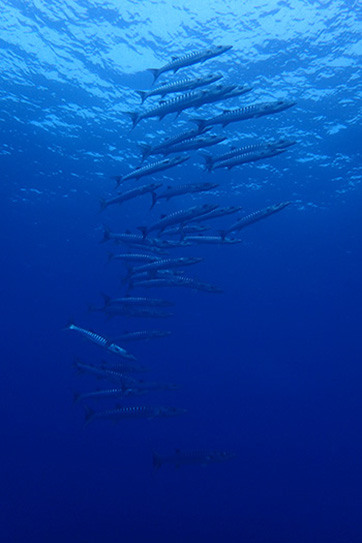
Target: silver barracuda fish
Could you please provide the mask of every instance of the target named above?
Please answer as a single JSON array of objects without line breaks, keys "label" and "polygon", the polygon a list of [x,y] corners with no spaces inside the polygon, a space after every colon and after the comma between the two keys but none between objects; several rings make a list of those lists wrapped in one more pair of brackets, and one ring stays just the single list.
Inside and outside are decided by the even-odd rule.
[{"label": "silver barracuda fish", "polygon": [[141,168],[137,168],[124,176],[120,180],[122,183],[128,180],[133,179],[139,180],[142,177],[146,176],[162,171],[166,170],[181,164],[187,161],[191,156],[178,156],[171,158],[166,158],[162,160],[148,164],[148,165]]},{"label": "silver barracuda fish", "polygon": [[218,187],[219,185],[215,183],[204,183],[193,183],[177,186],[168,186],[163,193],[157,195],[155,192],[153,198],[151,209],[159,199],[166,199],[167,202],[173,197],[186,194],[204,192],[212,190]]},{"label": "silver barracuda fish", "polygon": [[226,110],[221,114],[210,119],[205,119],[193,118],[189,121],[196,123],[199,129],[209,126],[220,124],[225,127],[230,123],[254,118],[258,118],[262,116],[275,113],[280,112],[294,106],[296,102],[281,100],[276,101],[256,104],[236,109]]},{"label": "silver barracuda fish", "polygon": [[182,142],[166,148],[163,150],[162,154],[165,155],[193,150],[198,150],[207,147],[213,146],[224,141],[225,141],[226,137],[219,136],[213,135],[207,136],[199,136]]},{"label": "silver barracuda fish", "polygon": [[181,68],[193,65],[198,63],[202,63],[209,59],[220,55],[225,52],[229,51],[233,46],[213,46],[206,49],[199,51],[194,51],[185,55],[179,56],[173,56],[171,61],[162,67],[157,69],[151,69],[147,70],[152,73],[154,78],[154,83],[160,75],[166,72],[171,71],[175,73]]},{"label": "silver barracuda fish", "polygon": [[94,343],[108,351],[119,356],[132,360],[137,360],[134,356],[118,345],[112,342],[106,338],[89,330],[76,326],[73,322],[69,322],[65,327],[66,330],[73,330],[79,333],[86,339]]},{"label": "silver barracuda fish", "polygon": [[220,231],[221,236],[224,237],[229,233],[234,231],[238,231],[245,227],[269,216],[283,209],[292,203],[288,201],[273,205],[258,211],[254,212],[243,217],[237,221],[230,227],[227,229]]},{"label": "silver barracuda fish", "polygon": [[205,169],[209,171],[213,169],[214,164],[233,158],[236,156],[245,154],[266,149],[285,149],[292,145],[293,145],[297,142],[290,140],[281,139],[276,141],[262,142],[256,144],[252,144],[240,147],[234,147],[227,153],[221,155],[215,156],[205,153],[201,153],[205,161]]},{"label": "silver barracuda fish", "polygon": [[153,262],[161,258],[158,256],[145,254],[135,253],[131,253],[115,254],[110,252],[108,255],[108,262],[116,260],[122,262],[126,264],[131,263],[138,263]]},{"label": "silver barracuda fish", "polygon": [[163,85],[155,88],[149,91],[136,90],[136,92],[141,97],[142,105],[148,97],[159,95],[163,98],[165,96],[172,93],[193,90],[197,88],[205,86],[215,82],[221,79],[224,76],[220,74],[210,74],[203,77],[187,78]]},{"label": "silver barracuda fish", "polygon": [[219,206],[212,204],[204,204],[202,205],[196,206],[189,208],[185,210],[180,210],[168,215],[162,215],[160,220],[154,224],[149,227],[141,226],[137,228],[142,232],[144,239],[151,231],[163,231],[166,227],[175,225],[176,224],[183,224],[212,211],[216,209]]},{"label": "silver barracuda fish", "polygon": [[105,209],[110,205],[118,204],[119,205],[126,201],[140,196],[149,193],[156,196],[155,191],[162,186],[162,182],[157,184],[153,183],[152,184],[144,185],[130,190],[122,193],[115,197],[109,200],[101,199],[100,204],[102,212]]},{"label": "silver barracuda fish", "polygon": [[220,236],[201,236],[203,235],[198,236],[185,236],[184,240],[196,245],[205,244],[215,245],[226,244],[230,244],[241,243],[242,240],[233,238],[223,238]]},{"label": "silver barracuda fish", "polygon": [[86,411],[84,427],[96,419],[107,419],[117,421],[124,419],[144,418],[151,419],[158,417],[171,417],[180,415],[186,412],[187,410],[173,407],[157,406],[141,406],[123,407],[96,412],[84,403],[84,406]]},{"label": "silver barracuda fish", "polygon": [[140,330],[142,331],[129,332],[127,331],[117,338],[117,340],[125,342],[128,341],[138,341],[140,340],[147,341],[151,339],[158,338],[166,337],[172,334],[172,331],[158,330]]},{"label": "silver barracuda fish", "polygon": [[220,168],[226,168],[229,170],[236,166],[268,158],[279,155],[285,152],[285,149],[265,149],[263,150],[255,151],[248,153],[237,155],[230,159],[218,162],[214,166],[213,164],[212,170]]},{"label": "silver barracuda fish", "polygon": [[145,272],[151,272],[165,269],[168,270],[168,269],[182,267],[195,264],[200,262],[204,259],[201,257],[180,257],[178,258],[174,258],[162,260],[150,263],[135,267],[130,269],[130,275]]},{"label": "silver barracuda fish", "polygon": [[73,364],[78,373],[88,373],[94,375],[99,378],[104,378],[116,383],[128,386],[132,385],[134,380],[129,375],[125,375],[126,373],[135,372],[133,365],[130,369],[130,365],[123,364],[121,372],[120,369],[121,365],[118,365],[118,371],[116,371],[111,367],[107,367],[104,365],[98,366],[100,365],[87,364],[77,359],[76,359]]},{"label": "silver barracuda fish", "polygon": [[150,144],[140,143],[138,144],[142,152],[142,162],[146,158],[151,155],[162,154],[163,150],[174,145],[187,140],[211,130],[211,127],[206,127],[201,130],[197,128],[189,129],[182,132],[173,136],[168,137],[160,143],[154,146],[148,145]]}]

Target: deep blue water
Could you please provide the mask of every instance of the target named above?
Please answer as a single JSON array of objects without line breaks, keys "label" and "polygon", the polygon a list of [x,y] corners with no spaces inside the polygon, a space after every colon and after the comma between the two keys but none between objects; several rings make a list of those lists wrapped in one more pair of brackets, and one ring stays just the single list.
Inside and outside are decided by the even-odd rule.
[{"label": "deep blue water", "polygon": [[[0,375],[0,400],[2,409],[0,541],[5,543],[63,541],[88,543],[109,542],[249,542],[253,543],[358,542],[362,541],[361,398],[361,185],[361,9],[357,2],[327,1],[208,2],[126,1],[10,1],[0,2],[1,124],[1,239],[2,361]],[[179,72],[180,77],[221,71],[227,83],[250,84],[254,91],[243,97],[200,109],[197,114],[205,117],[255,102],[282,99],[296,100],[298,105],[284,112],[213,130],[227,135],[229,141],[210,151],[215,155],[235,145],[283,137],[298,141],[282,156],[208,174],[197,152],[186,164],[144,180],[176,184],[202,180],[220,183],[217,191],[160,202],[151,212],[149,195],[99,213],[99,199],[116,195],[111,175],[127,173],[139,164],[138,141],[154,142],[192,126],[188,120],[194,113],[142,121],[133,131],[124,111],[141,107],[135,89],[148,89],[153,81],[146,68],[162,66],[173,56],[216,44],[234,45],[229,53]],[[162,297],[175,301],[174,317],[157,321],[119,317],[108,322],[101,313],[88,313],[88,304],[101,304],[101,291],[117,297],[126,291],[119,281],[125,270],[121,263],[106,265],[108,252],[118,247],[101,243],[104,224],[119,232],[156,221],[159,215],[204,202],[241,206],[246,214],[287,199],[292,206],[239,232],[243,243],[233,246],[200,246],[174,250],[170,256],[203,256],[203,262],[185,273],[223,288],[223,295],[184,289],[133,290],[135,294]],[[71,317],[77,324],[113,338],[126,329],[170,328],[171,337],[126,345],[151,371],[147,379],[179,383],[182,388],[122,400],[122,405],[171,405],[188,409],[178,418],[113,422],[97,420],[85,429],[82,405],[72,405],[72,392],[95,390],[102,382],[73,372],[74,357],[96,364],[104,357],[101,349],[62,329]],[[225,463],[152,469],[152,450],[168,456],[177,448],[233,451],[237,456]],[[232,224],[233,216],[214,221],[212,232]],[[171,72],[158,81],[173,80]]]}]

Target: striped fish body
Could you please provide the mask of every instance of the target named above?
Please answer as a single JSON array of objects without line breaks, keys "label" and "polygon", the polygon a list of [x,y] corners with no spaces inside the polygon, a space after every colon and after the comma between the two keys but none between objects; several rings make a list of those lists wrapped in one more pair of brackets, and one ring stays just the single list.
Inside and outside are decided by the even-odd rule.
[{"label": "striped fish body", "polygon": [[245,120],[279,112],[289,108],[296,104],[293,102],[285,101],[279,100],[281,101],[270,102],[255,104],[241,108],[230,110],[226,110],[221,114],[208,120],[198,119],[189,119],[196,124],[201,128],[218,124],[220,124],[224,127],[230,123]]},{"label": "striped fish body", "polygon": [[276,204],[250,214],[243,217],[226,230],[223,231],[222,235],[226,234],[233,231],[240,230],[245,227],[269,216],[283,209],[288,206],[292,202],[281,202],[283,203]]},{"label": "striped fish body", "polygon": [[167,155],[172,153],[176,153],[183,152],[191,150],[196,150],[207,147],[215,145],[222,142],[227,138],[219,136],[210,136],[208,137],[196,138],[187,140],[178,144],[176,144],[165,149],[162,153],[163,155]]},{"label": "striped fish body", "polygon": [[171,71],[175,73],[181,68],[193,65],[199,63],[203,62],[209,59],[217,56],[231,49],[233,46],[215,46],[199,51],[194,51],[185,55],[181,56],[174,56],[171,61],[162,67],[158,69],[149,69],[152,73],[154,77],[154,83],[160,75],[166,72]]},{"label": "striped fish body", "polygon": [[260,150],[242,154],[237,155],[230,159],[218,162],[212,167],[213,170],[219,168],[225,168],[230,169],[236,166],[251,162],[253,162],[278,155],[283,153],[286,151],[283,149],[273,149],[268,150]]},{"label": "striped fish body", "polygon": [[167,417],[176,416],[185,412],[185,410],[176,408],[159,406],[158,407],[148,406],[134,406],[130,407],[124,407],[96,412],[86,406],[86,411],[85,426],[97,418],[103,419],[107,419],[116,421],[129,418],[147,418],[149,419],[157,417]]},{"label": "striped fish body", "polygon": [[170,331],[154,330],[145,330],[147,331],[128,332],[121,335],[118,339],[121,341],[134,341],[143,340],[148,341],[149,339],[166,337],[172,334]]},{"label": "striped fish body", "polygon": [[70,322],[66,327],[66,329],[77,331],[79,333],[86,339],[94,343],[112,353],[125,358],[135,360],[135,357],[129,353],[124,349],[118,345],[114,344],[104,337],[89,330],[81,328],[77,326]]},{"label": "striped fish body", "polygon": [[201,216],[212,211],[218,207],[217,205],[205,204],[201,206],[195,206],[186,210],[180,210],[161,218],[161,220],[156,223],[149,228],[143,227],[138,227],[143,233],[145,238],[149,232],[157,230],[164,230],[168,226],[172,226],[176,224],[184,223]]},{"label": "striped fish body", "polygon": [[149,91],[136,91],[140,96],[143,104],[145,100],[149,97],[159,95],[162,97],[172,93],[186,91],[195,89],[212,83],[217,81],[223,77],[222,75],[215,74],[211,74],[204,77],[200,77],[191,79],[189,78],[176,81],[172,83],[162,85]]},{"label": "striped fish body", "polygon": [[148,193],[152,193],[156,190],[162,186],[162,184],[157,184],[154,183],[135,188],[125,192],[116,197],[109,200],[101,200],[101,211],[110,205],[121,204],[126,201],[140,196]]},{"label": "striped fish body", "polygon": [[150,272],[158,270],[174,268],[175,267],[181,267],[198,263],[202,261],[202,258],[192,257],[182,257],[178,258],[160,260],[149,264],[141,265],[143,266],[138,266],[132,269],[132,274],[135,274],[145,272]]},{"label": "striped fish body", "polygon": [[206,127],[201,129],[196,128],[187,130],[180,133],[174,136],[169,137],[159,144],[155,146],[153,146],[141,143],[139,146],[142,151],[142,160],[153,154],[162,154],[162,151],[167,148],[174,145],[192,138],[210,130],[212,127]]},{"label": "striped fish body", "polygon": [[226,238],[223,239],[221,236],[187,236],[186,235],[185,240],[190,242],[194,244],[208,244],[212,245],[225,244],[232,244],[239,243],[243,240],[238,239]]},{"label": "striped fish body", "polygon": [[160,161],[154,162],[148,165],[141,168],[136,169],[122,177],[122,182],[132,179],[138,179],[145,176],[165,170],[178,165],[186,161],[191,157],[185,156],[183,157],[167,158]]}]

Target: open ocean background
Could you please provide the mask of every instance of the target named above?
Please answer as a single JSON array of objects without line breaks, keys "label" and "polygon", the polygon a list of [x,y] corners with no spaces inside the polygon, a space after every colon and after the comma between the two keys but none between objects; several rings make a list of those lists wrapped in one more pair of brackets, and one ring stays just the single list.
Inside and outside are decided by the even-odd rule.
[{"label": "open ocean background", "polygon": [[[94,543],[139,542],[356,543],[362,541],[361,335],[362,299],[361,276],[362,7],[356,0],[268,0],[264,1],[214,0],[8,0],[0,2],[0,87],[1,322],[2,350],[0,374],[1,435],[0,456],[0,543],[59,542]],[[189,127],[190,110],[175,118],[143,120],[134,130],[123,111],[141,108],[135,89],[149,89],[153,79],[147,68],[163,66],[172,56],[219,44],[234,46],[231,52],[178,72],[180,78],[218,71],[224,74],[222,82],[252,85],[250,94],[198,110],[197,115],[205,118],[222,110],[275,99],[294,99],[298,105],[284,112],[215,129],[229,140],[210,150],[212,154],[265,139],[290,138],[299,142],[278,157],[208,174],[198,152],[184,165],[144,180],[178,184],[191,181],[216,181],[220,187],[209,194],[179,196],[150,210],[149,195],[99,213],[99,199],[116,195],[112,175],[124,175],[139,164],[138,142],[154,142]],[[205,260],[185,273],[223,288],[223,295],[180,289],[134,290],[135,294],[174,300],[173,318],[160,320],[116,318],[108,322],[101,313],[89,313],[86,306],[101,304],[100,292],[121,296],[120,278],[125,271],[121,263],[106,264],[112,244],[101,244],[104,223],[117,233],[155,222],[161,214],[205,202],[241,206],[247,214],[285,200],[293,201],[286,209],[239,232],[243,244],[176,249],[171,256],[202,256]],[[72,365],[75,356],[94,364],[103,358],[101,349],[62,329],[71,317],[76,324],[111,337],[130,329],[162,328],[174,332],[170,337],[125,345],[151,371],[147,379],[180,383],[180,391],[154,393],[125,400],[124,405],[170,405],[188,409],[181,417],[149,420],[96,421],[84,429],[82,405],[72,405],[72,392],[93,390],[100,386],[95,378],[75,375]],[[156,473],[152,466],[152,450],[168,456],[177,448],[234,451],[235,458],[220,464],[174,467],[166,464]],[[235,215],[213,222],[213,231],[232,224]],[[157,82],[177,79],[170,72]]]}]

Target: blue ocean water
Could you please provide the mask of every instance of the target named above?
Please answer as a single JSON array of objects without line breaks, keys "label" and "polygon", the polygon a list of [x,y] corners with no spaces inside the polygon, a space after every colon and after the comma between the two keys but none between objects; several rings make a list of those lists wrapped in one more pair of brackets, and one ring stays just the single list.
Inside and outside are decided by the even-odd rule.
[{"label": "blue ocean water", "polygon": [[[207,0],[190,1],[9,0],[0,2],[1,128],[2,355],[0,390],[2,413],[0,541],[5,543],[63,541],[85,543],[112,542],[248,542],[253,543],[358,542],[362,541],[361,398],[361,179],[361,7],[358,2],[337,0],[248,2]],[[174,184],[214,181],[220,185],[212,194],[185,195],[157,204],[151,212],[149,195],[99,212],[99,200],[116,195],[113,175],[124,175],[140,163],[139,141],[155,143],[191,126],[192,111],[143,121],[133,130],[125,111],[141,109],[136,89],[151,89],[152,77],[146,69],[164,66],[172,56],[220,44],[233,46],[231,52],[179,71],[180,78],[221,72],[225,83],[253,86],[250,94],[199,109],[196,115],[207,118],[227,109],[277,99],[295,100],[298,105],[281,113],[214,128],[229,139],[209,152],[215,155],[240,145],[281,138],[295,139],[298,143],[282,155],[229,170],[205,171],[200,153],[194,153],[187,163],[144,180]],[[175,302],[171,319],[105,318],[102,313],[89,313],[88,306],[102,304],[101,291],[115,297],[125,294],[124,266],[116,262],[107,265],[108,252],[118,247],[101,243],[104,224],[117,233],[157,221],[160,215],[206,202],[242,206],[245,215],[282,201],[292,201],[286,209],[235,234],[242,244],[192,247],[174,250],[170,256],[202,256],[204,261],[184,273],[224,289],[222,295],[179,288],[133,290],[134,294],[162,297]],[[181,417],[148,420],[96,421],[83,429],[84,409],[72,403],[73,392],[93,391],[106,383],[73,372],[74,357],[93,364],[112,357],[63,327],[69,320],[111,338],[125,330],[160,329],[173,331],[170,337],[126,345],[139,361],[152,369],[145,379],[178,383],[181,390],[157,392],[120,401],[122,405],[168,405],[188,409]],[[152,451],[168,456],[176,449],[234,451],[235,457],[224,463],[152,469]],[[233,216],[215,220],[210,233],[231,225]],[[161,76],[159,83],[177,79],[171,73]]]}]

